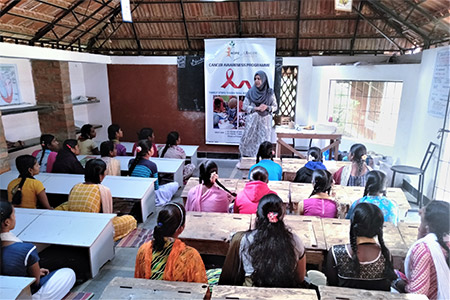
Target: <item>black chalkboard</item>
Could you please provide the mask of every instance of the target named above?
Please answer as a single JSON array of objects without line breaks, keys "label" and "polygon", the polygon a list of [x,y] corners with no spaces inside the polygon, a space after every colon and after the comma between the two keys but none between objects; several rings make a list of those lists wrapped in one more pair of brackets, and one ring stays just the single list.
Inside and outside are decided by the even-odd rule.
[{"label": "black chalkboard", "polygon": [[204,74],[204,56],[179,56],[177,59],[178,98],[178,109],[182,111],[205,111]]}]

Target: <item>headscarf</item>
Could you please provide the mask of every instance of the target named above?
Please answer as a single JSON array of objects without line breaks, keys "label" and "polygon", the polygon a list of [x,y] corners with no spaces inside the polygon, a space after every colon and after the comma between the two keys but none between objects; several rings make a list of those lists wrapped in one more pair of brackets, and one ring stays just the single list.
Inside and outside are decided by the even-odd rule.
[{"label": "headscarf", "polygon": [[[246,95],[247,98],[257,106],[264,104],[271,107],[272,101],[273,90],[269,86],[267,79],[267,76],[265,72],[260,70],[255,73],[255,77],[258,74],[261,80],[261,84],[259,88],[254,84],[249,90]],[[268,110],[263,112],[258,112],[260,116],[265,116],[269,114]]]}]

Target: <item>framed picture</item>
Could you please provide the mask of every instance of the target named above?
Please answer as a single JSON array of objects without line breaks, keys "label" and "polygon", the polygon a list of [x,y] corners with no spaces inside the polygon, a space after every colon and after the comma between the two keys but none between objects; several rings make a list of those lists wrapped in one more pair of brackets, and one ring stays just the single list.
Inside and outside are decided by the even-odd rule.
[{"label": "framed picture", "polygon": [[4,106],[8,105],[19,104],[21,103],[20,91],[19,90],[17,66],[8,64],[0,64],[0,106]]}]

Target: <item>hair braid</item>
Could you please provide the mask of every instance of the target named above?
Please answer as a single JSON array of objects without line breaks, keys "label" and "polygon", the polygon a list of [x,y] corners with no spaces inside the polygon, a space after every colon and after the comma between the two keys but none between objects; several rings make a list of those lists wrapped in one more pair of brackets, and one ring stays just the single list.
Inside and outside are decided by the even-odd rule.
[{"label": "hair braid", "polygon": [[444,242],[443,237],[444,233],[440,232],[439,233],[435,233],[437,237],[437,240],[439,244],[442,248],[444,248],[447,253],[446,260],[447,265],[450,267],[450,250],[447,244]]},{"label": "hair braid", "polygon": [[378,240],[381,247],[381,250],[383,255],[385,259],[385,264],[384,275],[389,279],[394,280],[397,276],[394,270],[391,259],[390,253],[386,246],[385,245],[383,237],[383,228],[381,227],[378,232]]},{"label": "hair braid", "polygon": [[352,259],[354,266],[354,271],[356,276],[359,276],[360,272],[360,263],[357,254],[357,233],[358,229],[357,228],[357,224],[352,224],[351,228],[350,229],[350,243],[352,251]]}]

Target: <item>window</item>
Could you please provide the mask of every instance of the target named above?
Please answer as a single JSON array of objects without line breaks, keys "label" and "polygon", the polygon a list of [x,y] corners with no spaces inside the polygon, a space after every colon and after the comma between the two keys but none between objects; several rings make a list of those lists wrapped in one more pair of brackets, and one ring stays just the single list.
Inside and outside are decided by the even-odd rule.
[{"label": "window", "polygon": [[291,120],[295,120],[295,112],[296,100],[297,86],[298,66],[282,66],[281,75],[280,105],[278,115],[283,116],[287,116],[291,117]]},{"label": "window", "polygon": [[371,141],[379,144],[390,145],[394,145],[396,132],[402,88],[403,82],[367,81],[335,80],[330,80],[328,118],[338,124],[338,129],[346,136],[362,140]]}]

